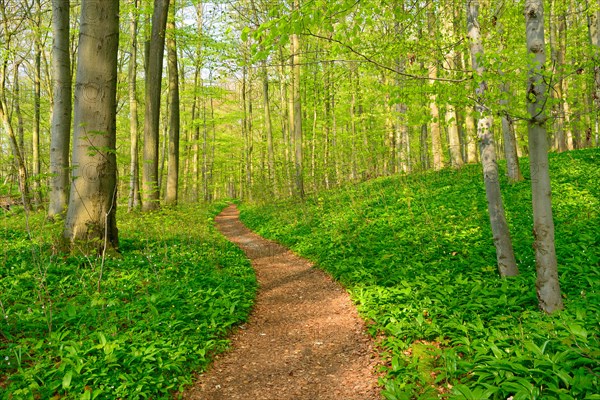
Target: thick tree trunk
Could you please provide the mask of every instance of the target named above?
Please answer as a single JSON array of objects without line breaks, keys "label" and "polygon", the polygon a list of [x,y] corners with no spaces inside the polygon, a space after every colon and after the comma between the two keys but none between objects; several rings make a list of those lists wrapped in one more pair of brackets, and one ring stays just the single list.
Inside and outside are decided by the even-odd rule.
[{"label": "thick tree trunk", "polygon": [[150,211],[158,208],[160,195],[158,177],[159,155],[160,102],[163,64],[163,56],[165,44],[165,31],[169,5],[169,0],[155,0],[152,22],[152,31],[147,61],[148,67],[146,79],[146,102],[144,126],[143,167],[143,211]]},{"label": "thick tree trunk", "polygon": [[545,67],[546,62],[544,32],[544,19],[543,0],[525,0],[526,33],[528,54],[532,57],[533,63],[530,70],[527,94],[528,110],[531,117],[528,123],[530,162],[534,227],[534,244],[537,276],[536,287],[540,308],[548,314],[563,308],[561,293],[558,277],[554,235],[554,227],[551,203],[551,190],[548,163],[546,123],[547,119],[545,107],[546,103],[546,85],[542,72]]},{"label": "thick tree trunk", "polygon": [[116,96],[117,74],[117,54],[119,38],[119,0],[94,1],[83,0],[81,4],[80,31],[77,66],[77,77],[75,88],[73,146],[73,166],[71,190],[63,237],[73,243],[78,243],[77,248],[87,251],[95,250],[102,253],[109,247],[118,248],[118,233],[116,223],[117,191],[116,170]]},{"label": "thick tree trunk", "polygon": [[71,114],[72,110],[71,89],[71,58],[69,38],[69,21],[70,9],[69,0],[52,0],[52,35],[53,39],[52,50],[52,83],[54,95],[52,105],[52,124],[50,134],[50,203],[48,207],[48,217],[53,218],[64,214],[67,209],[67,204],[69,200],[69,147],[71,136]]},{"label": "thick tree trunk", "polygon": [[478,19],[478,0],[467,0],[467,33],[470,40],[471,50],[471,59],[472,67],[476,74],[479,84],[475,94],[478,102],[477,110],[481,116],[477,126],[480,148],[487,202],[497,259],[499,273],[502,277],[518,275],[518,271],[508,226],[506,221],[500,189],[498,169],[494,139],[491,129],[492,123],[492,118],[487,112],[487,108],[485,104],[485,93],[487,85],[483,78],[484,68],[479,61],[484,53]]},{"label": "thick tree trunk", "polygon": [[138,0],[133,0],[130,25],[130,52],[131,52],[128,69],[129,102],[130,112],[130,180],[129,185],[128,208],[129,211],[141,205],[141,200],[139,182],[139,147],[138,143],[139,133],[138,105],[137,94],[137,57],[138,39],[137,35],[138,17]]},{"label": "thick tree trunk", "polygon": [[168,35],[167,41],[169,88],[169,103],[170,107],[169,126],[168,169],[167,177],[165,203],[171,205],[177,204],[178,198],[179,166],[180,125],[179,75],[176,42],[175,37],[175,8],[173,4],[170,13],[170,19],[167,25]]}]

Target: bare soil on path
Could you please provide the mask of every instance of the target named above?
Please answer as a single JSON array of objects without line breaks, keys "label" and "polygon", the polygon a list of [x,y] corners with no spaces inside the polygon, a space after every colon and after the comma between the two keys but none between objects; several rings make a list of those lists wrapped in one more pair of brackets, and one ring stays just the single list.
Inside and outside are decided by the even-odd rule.
[{"label": "bare soil on path", "polygon": [[286,249],[251,232],[239,220],[239,212],[235,206],[229,206],[216,219],[216,226],[228,239],[239,246],[250,259],[256,272],[259,285],[257,300],[248,323],[242,326],[233,334],[230,351],[218,356],[210,368],[183,397],[187,399],[219,400],[226,399],[265,400],[380,400],[377,371],[378,357],[372,340],[365,331],[365,324],[358,315],[346,291],[322,271],[314,268],[310,262],[295,255]]}]

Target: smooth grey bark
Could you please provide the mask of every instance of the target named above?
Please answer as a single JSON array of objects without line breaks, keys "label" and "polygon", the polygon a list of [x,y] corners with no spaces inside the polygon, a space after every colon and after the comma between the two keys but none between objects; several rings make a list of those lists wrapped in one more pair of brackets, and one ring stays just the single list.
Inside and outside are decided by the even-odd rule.
[{"label": "smooth grey bark", "polygon": [[117,58],[119,38],[119,0],[94,1],[90,0],[83,0],[81,4],[80,30],[77,59],[77,72],[75,86],[73,134],[73,168],[69,204],[63,233],[63,237],[78,248],[87,251],[97,251],[102,253],[109,247],[118,249],[118,232],[116,222],[117,193],[116,164],[116,110]]},{"label": "smooth grey bark", "polygon": [[528,124],[528,135],[530,159],[530,170],[532,186],[532,198],[534,227],[533,227],[537,277],[536,284],[537,294],[540,308],[547,313],[562,309],[563,305],[558,277],[554,235],[554,226],[551,203],[551,189],[548,162],[548,147],[546,125],[548,119],[546,114],[547,86],[543,73],[546,62],[544,30],[544,17],[543,0],[525,0],[525,12],[527,47],[528,54],[533,58],[528,80],[527,96],[528,110],[530,117]]},{"label": "smooth grey bark", "polygon": [[145,86],[145,108],[142,180],[143,192],[143,198],[142,211],[148,211],[158,209],[160,196],[158,179],[159,153],[160,104],[163,62],[163,57],[165,45],[165,33],[169,4],[169,0],[155,0],[152,21],[152,28],[147,60],[148,65]]},{"label": "smooth grey bark", "polygon": [[141,200],[139,182],[139,121],[138,110],[137,87],[137,70],[138,48],[138,0],[132,0],[132,8],[130,18],[131,18],[129,27],[130,33],[130,58],[128,68],[128,79],[130,122],[130,179],[129,184],[128,207],[129,212],[141,205]]},{"label": "smooth grey bark", "polygon": [[170,107],[169,124],[168,168],[166,188],[165,203],[172,205],[177,204],[178,199],[179,165],[180,129],[180,107],[179,84],[179,75],[178,66],[177,47],[175,35],[175,6],[171,7],[169,20],[167,24],[168,35],[167,40],[167,56],[169,87],[169,103]]},{"label": "smooth grey bark", "polygon": [[497,262],[499,274],[503,277],[517,275],[518,271],[509,230],[505,215],[500,189],[498,167],[493,133],[491,132],[492,120],[485,103],[487,83],[483,79],[484,68],[480,61],[484,54],[478,19],[479,9],[479,0],[467,0],[466,4],[467,14],[467,32],[470,42],[472,68],[475,72],[478,85],[475,90],[475,95],[477,99],[476,111],[479,113],[480,117],[477,123],[477,130],[480,143],[480,150],[486,194],[494,244],[496,249]]}]

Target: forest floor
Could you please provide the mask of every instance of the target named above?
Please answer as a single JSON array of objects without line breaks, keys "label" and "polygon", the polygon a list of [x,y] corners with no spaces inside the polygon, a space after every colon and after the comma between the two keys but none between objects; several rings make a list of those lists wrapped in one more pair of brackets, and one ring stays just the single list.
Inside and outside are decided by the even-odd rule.
[{"label": "forest floor", "polygon": [[380,399],[377,372],[378,356],[372,340],[366,332],[364,322],[358,315],[346,291],[336,282],[308,261],[295,255],[285,248],[254,234],[239,221],[239,212],[235,206],[229,206],[216,219],[217,228],[230,240],[241,248],[250,259],[257,275],[259,290],[255,306],[248,322],[233,333],[230,351],[218,356],[207,372],[201,375],[195,385],[185,393],[184,398],[212,400],[229,399],[277,400]]}]

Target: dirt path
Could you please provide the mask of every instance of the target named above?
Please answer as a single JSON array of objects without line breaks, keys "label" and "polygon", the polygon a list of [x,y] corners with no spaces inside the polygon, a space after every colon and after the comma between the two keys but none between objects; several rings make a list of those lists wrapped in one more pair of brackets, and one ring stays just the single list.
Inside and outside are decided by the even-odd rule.
[{"label": "dirt path", "polygon": [[185,395],[186,399],[218,400],[223,399],[268,400],[363,400],[380,399],[376,373],[377,358],[370,337],[365,333],[364,324],[357,314],[345,290],[321,271],[313,268],[310,262],[294,255],[285,248],[264,239],[248,230],[238,219],[238,210],[230,205],[216,219],[217,226],[222,233],[244,250],[255,268],[260,287],[255,307],[248,323],[232,336],[232,350],[217,358],[213,365]]}]

